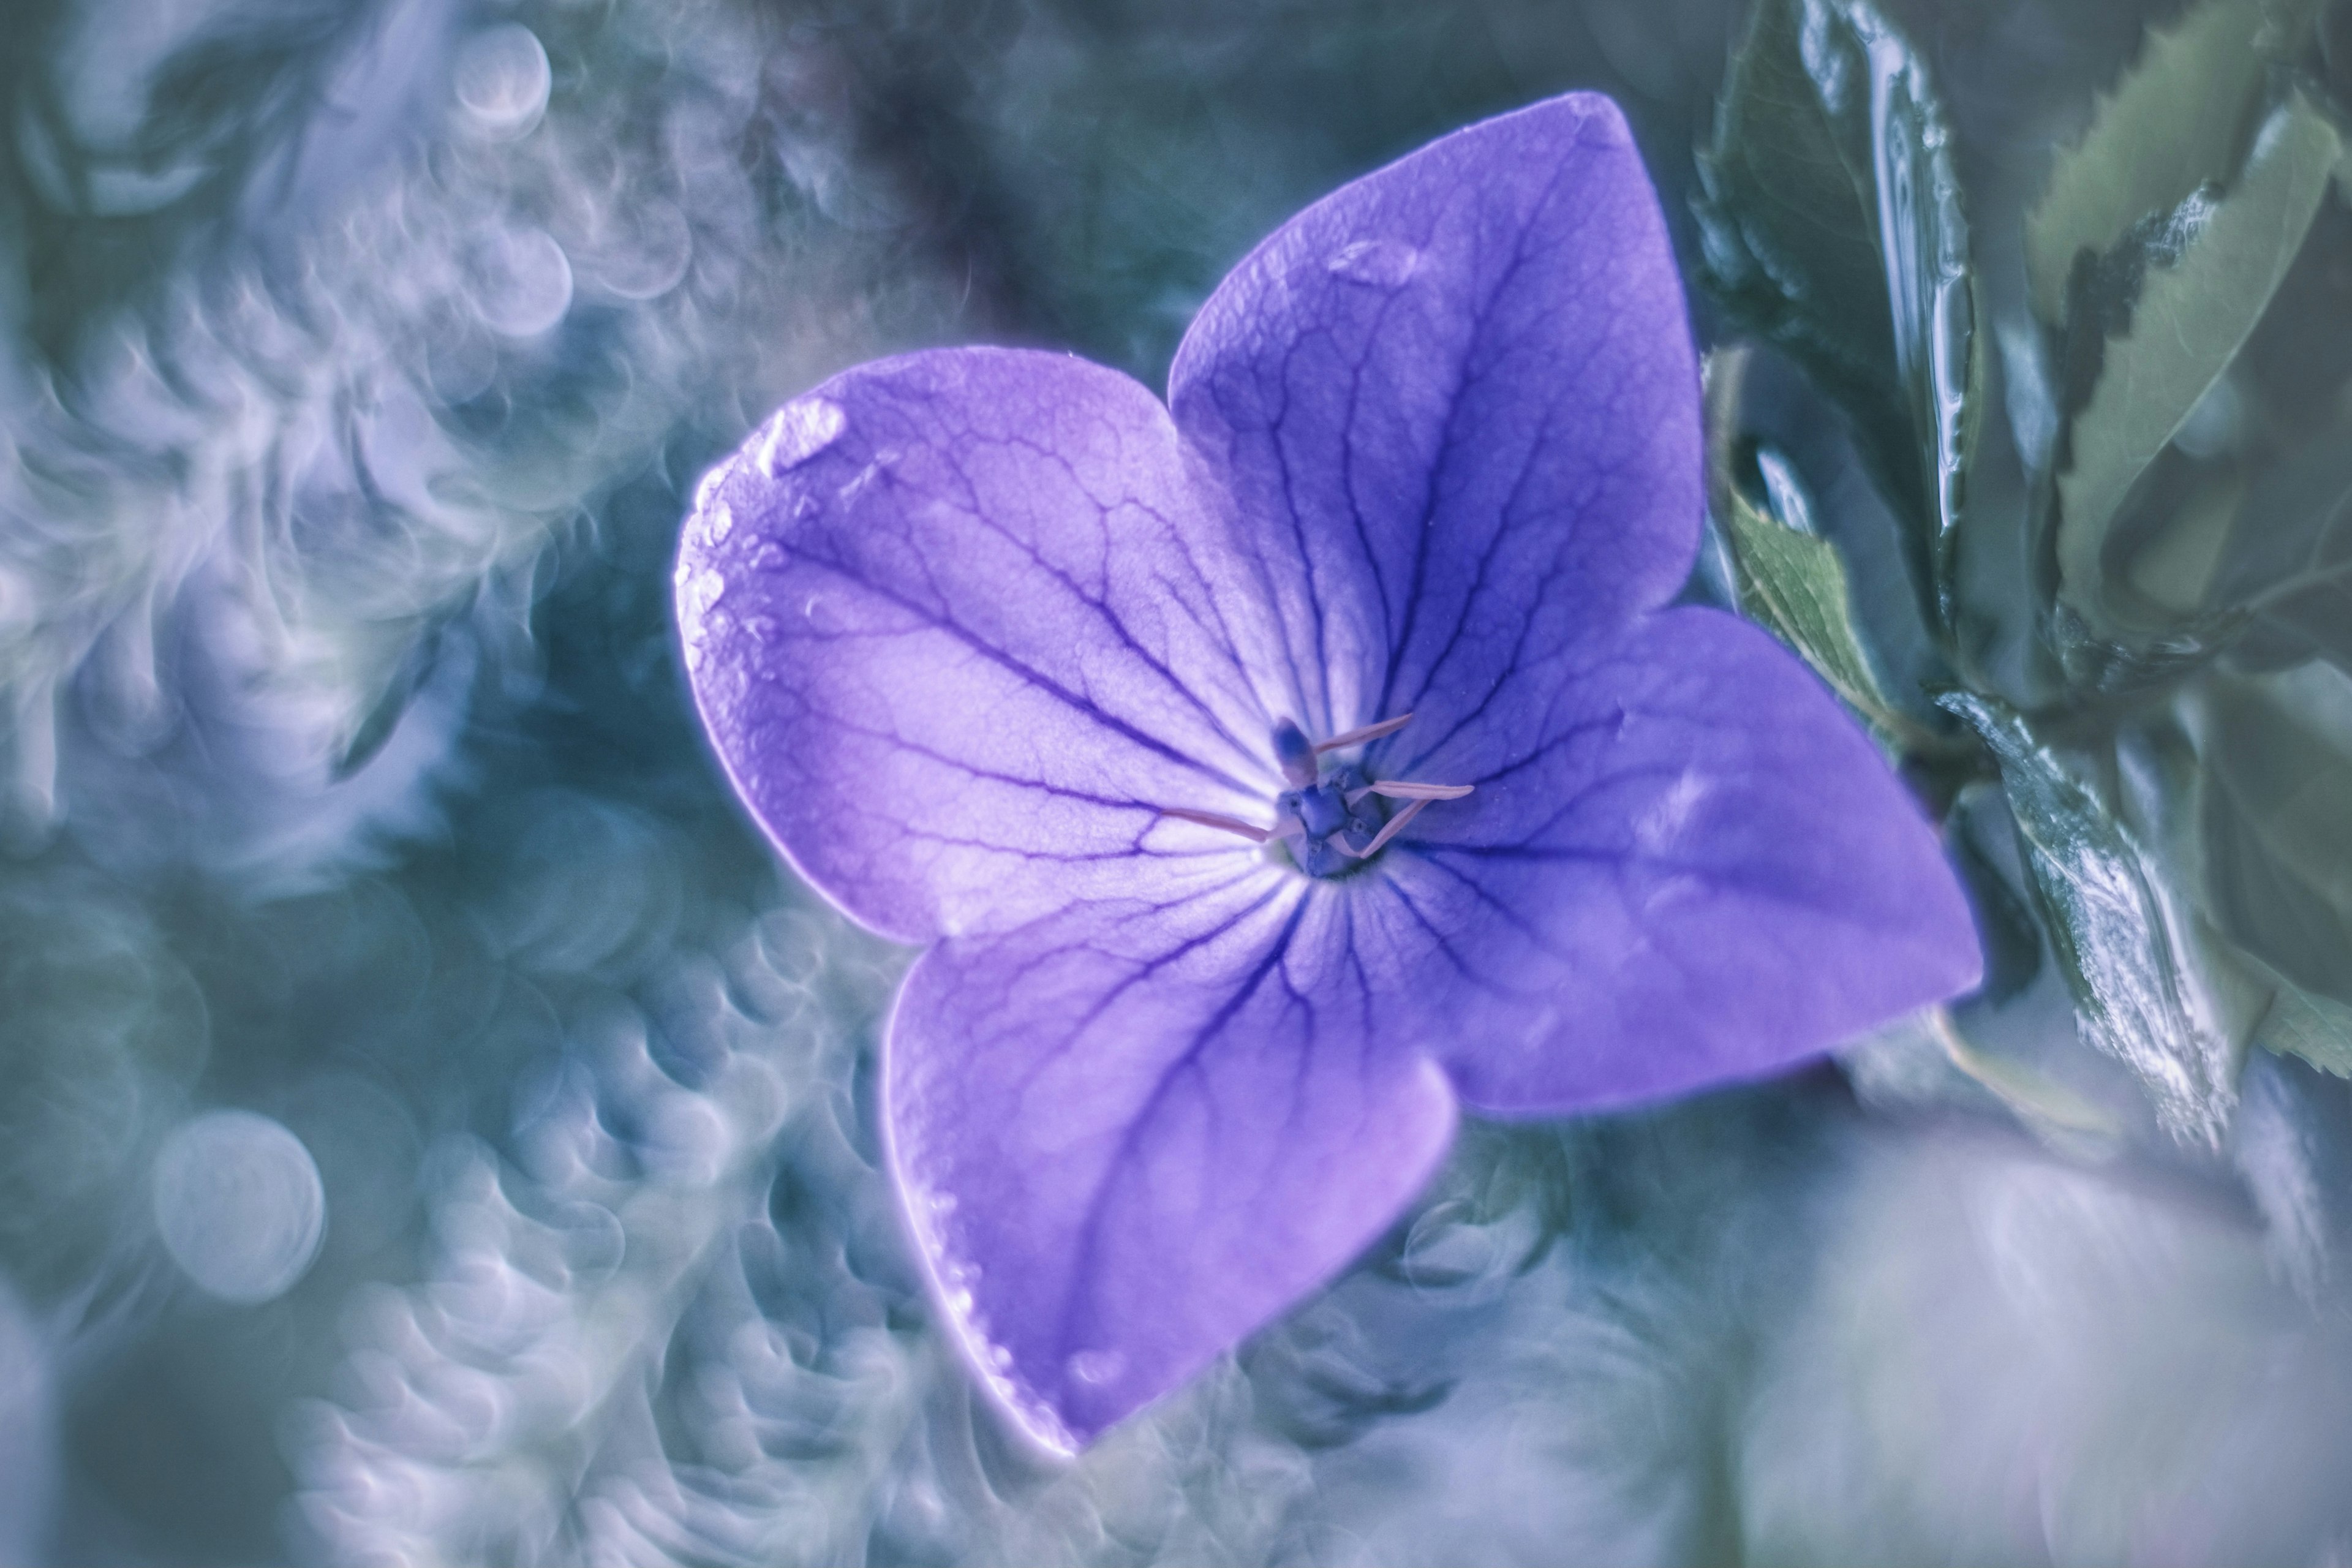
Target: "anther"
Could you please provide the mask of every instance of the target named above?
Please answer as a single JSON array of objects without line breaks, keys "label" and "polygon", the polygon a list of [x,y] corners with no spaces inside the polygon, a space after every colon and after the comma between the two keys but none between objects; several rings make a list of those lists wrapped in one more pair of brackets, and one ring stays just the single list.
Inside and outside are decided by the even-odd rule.
[{"label": "anther", "polygon": [[[1413,717],[1408,713],[1312,743],[1293,720],[1279,721],[1273,732],[1274,749],[1288,788],[1275,802],[1276,825],[1269,828],[1222,814],[1181,807],[1155,807],[1160,815],[1226,832],[1261,845],[1278,839],[1287,845],[1294,865],[1311,877],[1339,875],[1350,861],[1366,861],[1380,852],[1433,802],[1458,800],[1473,794],[1473,786],[1388,780],[1368,780],[1358,764],[1336,764],[1328,773],[1318,759],[1323,754],[1374,741],[1401,731]],[[1358,808],[1374,795],[1403,803],[1387,820]]]},{"label": "anther", "polygon": [[1286,719],[1276,724],[1273,738],[1277,759],[1286,781],[1297,790],[1312,786],[1317,781],[1318,771],[1315,759],[1317,752],[1324,748],[1312,746],[1296,722]]},{"label": "anther", "polygon": [[[1344,732],[1315,745],[1312,749],[1316,755],[1379,739],[1401,731],[1412,720],[1414,714],[1408,712],[1395,718]],[[1277,748],[1280,743],[1277,731]]]},{"label": "anther", "polygon": [[1263,844],[1275,836],[1272,831],[1235,818],[1218,814],[1177,807],[1157,807],[1159,815],[1190,822],[1241,836],[1255,843]]},{"label": "anther", "polygon": [[1349,793],[1347,802],[1352,806],[1368,795],[1376,795],[1390,798],[1418,801],[1462,799],[1473,793],[1475,786],[1382,780],[1373,782]]},{"label": "anther", "polygon": [[1369,845],[1359,850],[1342,842],[1337,846],[1345,853],[1360,859],[1369,859],[1402,831],[1413,818],[1431,803],[1428,797],[1414,799],[1388,821]]}]

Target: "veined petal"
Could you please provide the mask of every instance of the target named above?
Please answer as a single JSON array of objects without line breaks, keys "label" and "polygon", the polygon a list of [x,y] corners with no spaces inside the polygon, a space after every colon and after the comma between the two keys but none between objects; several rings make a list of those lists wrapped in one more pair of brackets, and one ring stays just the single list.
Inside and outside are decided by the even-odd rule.
[{"label": "veined petal", "polygon": [[1549,698],[1511,755],[1475,779],[1475,795],[1424,816],[1363,882],[1362,962],[1397,973],[1387,1024],[1438,1053],[1467,1107],[1497,1114],[1541,1114],[1626,1102],[1769,1073],[1892,1016],[1975,986],[1982,963],[1967,902],[1918,807],[1825,689],[1763,632],[1717,611],[1684,608],[1647,618],[1600,661],[1543,670]]},{"label": "veined petal", "polygon": [[1179,426],[1230,485],[1237,521],[1282,620],[1287,658],[1312,710],[1298,717],[1324,734],[1412,709],[1413,729],[1385,744],[1391,758],[1421,754],[1464,727],[1508,726],[1533,700],[1507,679],[1575,642],[1605,638],[1679,588],[1696,552],[1702,503],[1697,375],[1677,275],[1657,202],[1618,110],[1605,99],[1578,93],[1457,132],[1317,203],[1272,236],[1220,286],[1188,333],[1171,371],[1171,401]]},{"label": "veined petal", "polygon": [[1391,1223],[1441,1161],[1456,1121],[1453,1093],[1426,1056],[1382,1045],[1381,981],[1353,963],[1347,906],[1293,876],[1265,868],[1174,908],[1100,906],[998,935],[940,943],[910,973],[889,1029],[885,1099],[896,1180],[940,1298],[972,1363],[1040,1441],[1066,1450],[1175,1385],[1341,1268]]},{"label": "veined petal", "polygon": [[677,597],[685,658],[704,722],[740,795],[802,873],[855,916],[882,933],[910,941],[1007,926],[1089,897],[1148,897],[1202,870],[1184,862],[1248,853],[1239,838],[1157,814],[1171,805],[1255,820],[1278,785],[1266,713],[1235,653],[1263,642],[1261,600],[1231,585],[1236,568],[1203,516],[1166,411],[1129,378],[1066,355],[969,348],[920,353],[852,369],[785,407],[705,485],[680,545]]}]

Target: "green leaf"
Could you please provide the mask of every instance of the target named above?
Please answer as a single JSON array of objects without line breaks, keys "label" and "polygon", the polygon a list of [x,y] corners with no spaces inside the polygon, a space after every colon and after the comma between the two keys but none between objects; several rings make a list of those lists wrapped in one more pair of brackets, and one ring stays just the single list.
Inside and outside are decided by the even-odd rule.
[{"label": "green leaf", "polygon": [[[2237,185],[2218,202],[2205,189],[2190,195],[2163,226],[2142,226],[2123,242],[2147,258],[2125,331],[2104,339],[2095,384],[2069,426],[2070,462],[2058,480],[2060,596],[2100,636],[2127,638],[2163,627],[2126,593],[2110,593],[2107,561],[2113,523],[2129,493],[2231,362],[2263,314],[2311,226],[2342,144],[2326,114],[2297,95],[2266,123]],[[2227,527],[2227,512],[2217,510],[2208,527]]]},{"label": "green leaf", "polygon": [[1828,79],[1816,81],[1802,47],[1808,21],[1825,13],[1804,0],[1759,0],[1718,104],[1713,146],[1698,157],[1703,193],[1697,204],[1707,281],[1743,323],[1795,354],[1834,395],[1886,397],[1895,388],[1888,289],[1878,245],[1874,161],[1868,142],[1869,86],[1844,27],[1845,47],[1830,53],[1826,26],[1814,27]]},{"label": "green leaf", "polygon": [[[2183,623],[2197,618],[2206,608],[2246,497],[2246,476],[2241,465],[2225,463],[2197,469],[2182,459],[2177,475],[2158,475],[2153,482],[2172,502],[2143,537],[2126,540],[2121,521],[2106,550],[2111,595],[2135,595],[2147,617]],[[2161,465],[2178,455],[2169,454],[2158,459]]]},{"label": "green leaf", "polygon": [[1979,780],[1961,788],[1947,818],[1947,847],[1974,910],[1985,963],[1985,977],[1978,996],[1983,1003],[1999,1004],[2022,992],[2041,972],[2042,962],[2042,922],[2015,879],[2028,878],[2032,873],[2005,852],[2015,846],[2014,825],[1997,785]]},{"label": "green leaf", "polygon": [[2097,635],[2063,601],[2055,606],[2048,626],[2050,641],[2077,697],[2138,697],[2179,686],[2185,678],[2203,669],[2231,643],[2246,622],[2243,614],[2229,613],[2200,616],[2155,636],[2125,640]]},{"label": "green leaf", "polygon": [[1967,444],[1975,419],[1968,395],[1983,372],[1967,267],[1968,231],[1943,117],[1923,66],[1898,31],[1866,0],[1760,0],[1729,74],[1710,149],[1700,157],[1703,270],[1711,289],[1735,319],[1790,353],[1853,417],[1858,445],[1883,492],[1906,521],[1916,577],[1941,617],[1944,542],[1960,515]]},{"label": "green leaf", "polygon": [[2352,1008],[2327,997],[2309,993],[2282,978],[2270,1012],[2264,1016],[2257,1037],[2265,1047],[2280,1054],[2297,1056],[2315,1068],[2339,1077],[2352,1078]]},{"label": "green leaf", "polygon": [[1728,489],[1721,521],[1734,590],[1742,612],[1769,630],[1807,662],[1841,698],[1886,741],[1893,741],[1903,722],[1875,674],[1853,622],[1845,567],[1834,546],[1813,532],[1804,493],[1782,459],[1769,450],[1758,454],[1775,508],[1771,515],[1759,509],[1736,489]]},{"label": "green leaf", "polygon": [[2203,804],[2205,900],[2224,934],[2301,988],[2352,1005],[2352,679],[2328,664],[2315,663],[2281,674],[2250,679],[2215,680],[2206,696],[2200,751],[2207,774]]},{"label": "green leaf", "polygon": [[1968,1040],[1947,1009],[1937,1005],[1908,1015],[1841,1047],[1835,1056],[1863,1103],[1869,1107],[1969,1106],[1990,1100],[2004,1108],[2037,1137],[2066,1155],[2091,1161],[2111,1158],[2119,1149],[2127,1130],[2125,1119],[2032,1063],[1983,1048]]},{"label": "green leaf", "polygon": [[1939,1007],[1928,1013],[1931,1029],[1953,1067],[1989,1090],[2025,1123],[2046,1137],[2071,1135],[2070,1141],[2090,1139],[2092,1152],[2107,1152],[2118,1142],[2125,1128],[2115,1114],[2031,1065],[1988,1053],[1973,1046],[1962,1036],[1946,1011]]},{"label": "green leaf", "polygon": [[[2246,478],[2238,464],[2210,479],[2184,511],[2191,511],[2126,567],[2136,588],[2172,604],[2187,603],[2200,609],[2240,608],[2253,623],[2238,652],[2258,665],[2288,666],[2322,654],[2352,669],[2352,619],[2342,609],[2352,585],[2352,408],[2343,408],[2294,450]],[[2172,538],[2193,533],[2200,552],[2218,541],[2210,561],[2176,558],[2164,552]],[[2218,527],[2193,510],[2206,493],[2231,515]]]},{"label": "green leaf", "polygon": [[2241,946],[2217,936],[2216,942],[2226,943],[2229,959],[2261,993],[2264,1003],[2252,1033],[2254,1040],[2274,1054],[2297,1056],[2316,1068],[2341,1077],[2352,1078],[2352,1007],[2328,995],[2304,988]]},{"label": "green leaf", "polygon": [[2045,910],[2047,928],[2076,1005],[2078,1027],[2087,1043],[2120,1060],[2141,1079],[2164,1126],[2183,1139],[2218,1144],[2234,1101],[2235,1045],[2189,967],[2196,960],[2183,918],[2144,849],[2122,823],[2037,740],[2020,715],[1997,701],[1963,692],[1946,695],[1942,704],[1973,726],[1996,757],[2022,849]]},{"label": "green leaf", "polygon": [[2273,61],[2289,57],[2307,35],[2315,0],[2205,0],[2168,28],[2151,30],[2137,59],[2119,83],[2097,100],[2088,130],[2055,158],[2045,191],[2025,222],[2025,254],[2032,302],[2042,320],[2057,326],[2063,320],[2068,279],[2081,254],[2105,255],[2142,217],[2173,211],[2202,186],[2228,179],[2259,109],[2265,69]]}]

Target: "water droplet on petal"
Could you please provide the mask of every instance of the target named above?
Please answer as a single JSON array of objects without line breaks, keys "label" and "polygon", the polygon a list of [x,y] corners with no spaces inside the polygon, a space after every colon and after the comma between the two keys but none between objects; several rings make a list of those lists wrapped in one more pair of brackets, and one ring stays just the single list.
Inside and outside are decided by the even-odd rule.
[{"label": "water droplet on petal", "polygon": [[722,658],[714,669],[710,665],[713,648],[725,648],[738,637],[740,628],[735,617],[723,605],[715,605],[701,613],[698,635],[689,635],[683,639],[690,669],[708,682],[714,694],[740,690],[744,680],[734,658]]},{"label": "water droplet on petal", "polygon": [[733,468],[732,460],[727,460],[715,465],[706,472],[697,485],[693,500],[694,508],[698,510],[707,510]]},{"label": "water droplet on petal", "polygon": [[1393,289],[1403,285],[1417,270],[1423,256],[1419,249],[1401,242],[1377,239],[1354,242],[1333,256],[1327,264],[1329,272],[1344,280],[1382,289]]},{"label": "water droplet on petal", "polygon": [[1069,1374],[1076,1382],[1100,1387],[1116,1380],[1125,1369],[1125,1357],[1117,1352],[1106,1350],[1090,1350],[1077,1352],[1069,1357],[1066,1366]]},{"label": "water droplet on petal", "polygon": [[1698,807],[1711,791],[1696,769],[1685,769],[1634,823],[1637,839],[1646,852],[1662,853],[1682,842]]},{"label": "water droplet on petal", "polygon": [[682,563],[679,570],[678,582],[681,616],[689,626],[707,621],[712,609],[726,592],[725,580],[718,571],[705,564],[688,566]]},{"label": "water droplet on petal", "polygon": [[206,1292],[229,1301],[254,1305],[275,1299],[301,1278],[317,1253],[325,1227],[325,1196],[318,1167],[301,1141],[276,1120],[244,1110],[214,1110],[184,1121],[165,1141],[153,1165],[152,1202],[158,1230],[173,1260]]},{"label": "water droplet on petal", "polygon": [[776,477],[812,459],[834,444],[845,430],[845,415],[839,405],[823,397],[810,396],[795,400],[776,411],[761,432],[753,452],[762,469]]},{"label": "water droplet on petal", "polygon": [[722,500],[714,500],[698,510],[702,520],[702,542],[705,548],[714,548],[723,544],[731,533],[735,520],[730,507]]}]

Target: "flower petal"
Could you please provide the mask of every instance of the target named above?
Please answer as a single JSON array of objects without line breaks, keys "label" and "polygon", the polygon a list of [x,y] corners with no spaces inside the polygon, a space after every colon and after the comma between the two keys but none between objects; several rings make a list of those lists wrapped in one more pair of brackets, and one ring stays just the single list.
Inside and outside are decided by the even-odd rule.
[{"label": "flower petal", "polygon": [[1345,906],[1291,875],[1263,867],[1175,908],[1096,909],[986,939],[942,942],[911,972],[889,1029],[885,1095],[895,1177],[936,1288],[975,1367],[1042,1443],[1067,1450],[1181,1382],[1343,1266],[1389,1225],[1443,1159],[1456,1117],[1444,1075],[1419,1052],[1381,1047],[1373,981],[1351,964]]},{"label": "flower petal", "polygon": [[1770,1072],[1906,1011],[1966,991],[1980,980],[1980,958],[1969,907],[1928,825],[1900,783],[1822,686],[1764,632],[1716,611],[1683,608],[1649,617],[1598,662],[1546,670],[1549,700],[1512,757],[1475,778],[1475,795],[1426,814],[1367,880],[1362,962],[1401,976],[1388,1024],[1438,1052],[1469,1108],[1501,1114],[1542,1114],[1641,1100]]},{"label": "flower petal", "polygon": [[1279,229],[1225,279],[1190,330],[1171,370],[1171,402],[1184,434],[1229,478],[1238,518],[1285,623],[1287,658],[1312,710],[1296,716],[1323,734],[1417,709],[1416,731],[1444,735],[1487,702],[1499,680],[1560,644],[1604,637],[1677,591],[1695,555],[1702,505],[1697,375],[1677,274],[1657,201],[1620,114],[1605,98],[1575,93],[1458,132],[1334,194]]},{"label": "flower petal", "polygon": [[684,654],[704,723],[740,793],[803,876],[872,929],[908,941],[1004,926],[1095,895],[1134,897],[1193,859],[1248,853],[1236,837],[1157,815],[1163,805],[1256,820],[1278,786],[1268,719],[1234,651],[1263,642],[1261,599],[1230,587],[1237,568],[1203,519],[1171,421],[1150,393],[1122,375],[1063,355],[971,348],[915,354],[853,369],[783,408],[703,488],[681,543],[676,580]]}]

